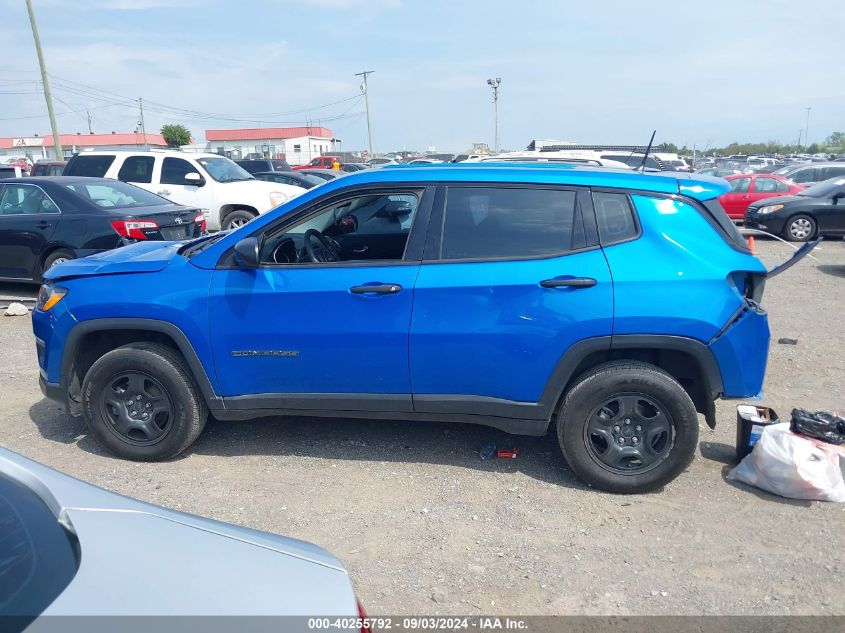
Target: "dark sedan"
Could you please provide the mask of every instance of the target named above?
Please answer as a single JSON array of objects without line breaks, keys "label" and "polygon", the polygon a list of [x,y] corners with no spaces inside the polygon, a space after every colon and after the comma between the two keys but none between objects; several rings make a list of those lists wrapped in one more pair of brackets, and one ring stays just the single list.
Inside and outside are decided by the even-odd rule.
[{"label": "dark sedan", "polygon": [[841,237],[845,234],[845,178],[837,177],[824,181],[806,189],[795,195],[768,198],[749,205],[745,217],[745,227],[754,228],[781,235],[788,240],[801,242],[810,240],[817,235]]},{"label": "dark sedan", "polygon": [[286,172],[262,172],[252,174],[257,179],[272,182],[301,187],[306,189],[310,189],[327,181],[313,174],[303,173],[300,171],[288,171]]},{"label": "dark sedan", "polygon": [[161,197],[127,183],[108,179],[73,177],[31,177],[0,180],[0,278],[6,280],[39,281],[43,272],[56,264],[142,240],[179,240],[197,237],[205,231],[205,219],[198,209],[175,204]]}]

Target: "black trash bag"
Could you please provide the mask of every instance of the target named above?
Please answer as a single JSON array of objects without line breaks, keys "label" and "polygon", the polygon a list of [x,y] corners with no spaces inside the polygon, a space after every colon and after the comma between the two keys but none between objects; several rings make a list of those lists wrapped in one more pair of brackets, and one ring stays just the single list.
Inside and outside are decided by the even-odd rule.
[{"label": "black trash bag", "polygon": [[845,444],[845,419],[826,412],[812,412],[797,408],[792,411],[790,429],[794,432],[832,444],[841,445]]}]

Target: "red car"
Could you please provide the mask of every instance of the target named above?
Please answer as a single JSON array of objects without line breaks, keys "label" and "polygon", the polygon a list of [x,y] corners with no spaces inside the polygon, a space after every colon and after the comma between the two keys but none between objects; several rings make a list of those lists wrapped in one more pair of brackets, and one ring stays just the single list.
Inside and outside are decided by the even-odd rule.
[{"label": "red car", "polygon": [[779,175],[771,174],[762,174],[746,173],[731,175],[725,178],[731,186],[731,190],[718,198],[719,202],[731,219],[742,220],[749,205],[762,199],[779,196],[793,195],[805,189],[805,187]]},{"label": "red car", "polygon": [[292,168],[296,170],[318,168],[327,169],[331,169],[334,162],[340,163],[339,157],[334,156],[321,156],[311,160],[308,164],[295,166]]}]

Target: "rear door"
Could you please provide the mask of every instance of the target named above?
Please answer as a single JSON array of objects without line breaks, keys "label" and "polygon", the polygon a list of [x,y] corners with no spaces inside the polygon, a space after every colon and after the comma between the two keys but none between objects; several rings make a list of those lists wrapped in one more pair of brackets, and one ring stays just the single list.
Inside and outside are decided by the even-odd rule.
[{"label": "rear door", "polygon": [[416,283],[410,337],[410,367],[415,412],[485,414],[536,420],[546,415],[539,403],[551,375],[566,351],[579,340],[611,335],[613,307],[612,286],[607,261],[598,245],[588,189],[492,184],[483,186],[453,185],[440,187],[427,239],[425,258]]},{"label": "rear door", "polygon": [[764,199],[788,194],[790,188],[787,184],[772,177],[758,175],[753,178],[752,188],[748,196],[748,203],[744,206],[747,208],[751,204]]},{"label": "rear door", "polygon": [[0,277],[28,279],[34,279],[40,272],[40,256],[53,233],[60,218],[59,209],[52,200],[40,187],[30,184],[4,184],[0,190]]}]

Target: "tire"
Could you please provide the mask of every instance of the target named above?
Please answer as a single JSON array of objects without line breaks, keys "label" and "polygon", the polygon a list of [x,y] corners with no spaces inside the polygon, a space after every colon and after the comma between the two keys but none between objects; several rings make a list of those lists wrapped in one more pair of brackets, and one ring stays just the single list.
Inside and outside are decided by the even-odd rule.
[{"label": "tire", "polygon": [[49,254],[44,261],[42,272],[46,272],[55,265],[67,261],[72,260],[76,258],[73,252],[67,249],[59,249]]},{"label": "tire", "polygon": [[784,225],[783,232],[785,239],[795,242],[806,242],[813,238],[816,234],[818,229],[816,220],[811,216],[804,214],[798,214],[788,219]]},{"label": "tire", "polygon": [[564,457],[574,472],[589,485],[608,492],[623,494],[641,493],[656,490],[670,482],[689,466],[694,457],[698,439],[698,419],[695,407],[688,394],[674,378],[655,366],[635,361],[614,361],[599,366],[580,376],[565,396],[558,414],[557,435]]},{"label": "tire", "polygon": [[88,371],[82,385],[82,412],[90,431],[109,451],[122,458],[139,461],[159,461],[175,457],[191,445],[203,430],[208,414],[207,406],[181,355],[170,347],[156,343],[132,343],[108,352],[97,360]]},{"label": "tire", "polygon": [[258,216],[254,213],[245,209],[235,209],[225,216],[222,223],[222,231],[238,228]]}]

